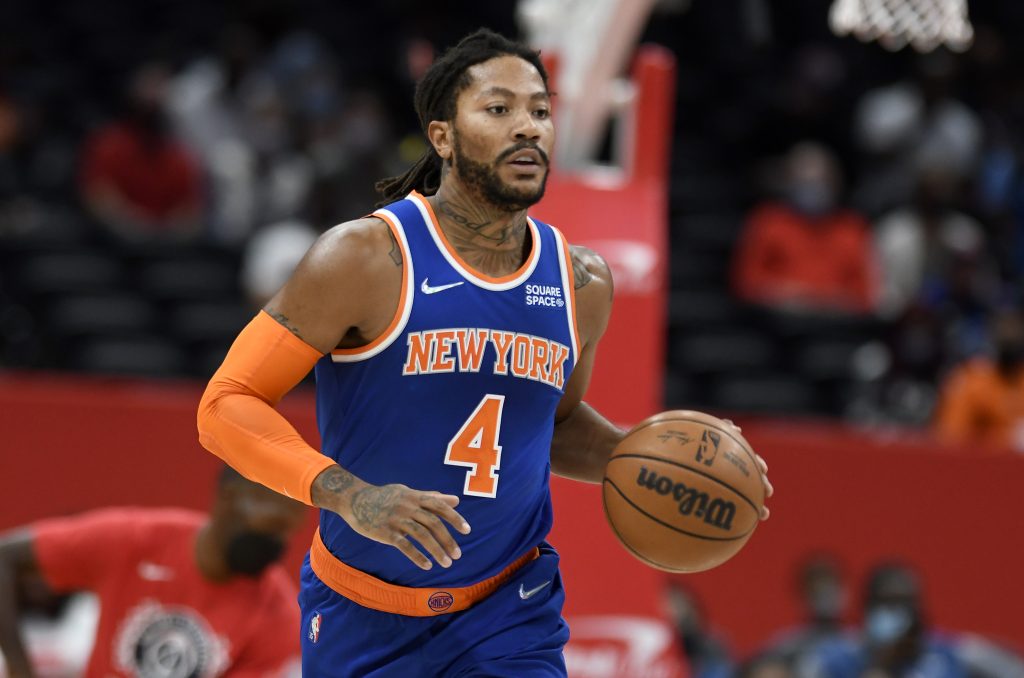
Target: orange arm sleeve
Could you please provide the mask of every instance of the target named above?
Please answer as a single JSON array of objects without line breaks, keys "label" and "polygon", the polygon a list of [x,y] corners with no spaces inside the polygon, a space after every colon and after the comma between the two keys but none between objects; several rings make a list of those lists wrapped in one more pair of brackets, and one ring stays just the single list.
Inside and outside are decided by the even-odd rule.
[{"label": "orange arm sleeve", "polygon": [[306,443],[289,422],[273,408],[281,398],[305,377],[321,356],[320,352],[290,332],[262,310],[238,336],[220,367],[210,381],[199,405],[197,420],[200,443],[246,477],[285,495],[312,505],[311,484],[320,473],[335,462]]}]

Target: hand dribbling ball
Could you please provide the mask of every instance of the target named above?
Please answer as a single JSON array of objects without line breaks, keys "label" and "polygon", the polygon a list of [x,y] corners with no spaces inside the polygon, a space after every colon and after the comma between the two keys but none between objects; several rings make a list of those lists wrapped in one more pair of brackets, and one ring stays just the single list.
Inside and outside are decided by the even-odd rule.
[{"label": "hand dribbling ball", "polygon": [[760,467],[749,445],[732,424],[702,412],[679,410],[660,413],[636,425],[616,447],[608,461],[603,482],[603,503],[607,519],[621,543],[640,560],[658,569],[673,572],[697,572],[715,567],[735,555],[750,538],[758,524],[765,493]]}]

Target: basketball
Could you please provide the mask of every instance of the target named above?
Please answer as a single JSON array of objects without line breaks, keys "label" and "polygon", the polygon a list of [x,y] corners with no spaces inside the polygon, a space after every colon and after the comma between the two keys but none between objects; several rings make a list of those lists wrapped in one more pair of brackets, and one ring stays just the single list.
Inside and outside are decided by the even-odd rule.
[{"label": "basketball", "polygon": [[764,496],[761,470],[749,445],[732,424],[702,412],[679,410],[657,414],[636,425],[615,448],[606,467],[603,482],[603,503],[607,519],[618,539],[635,556],[652,567],[671,572],[696,572],[713,568],[735,555],[751,537],[758,524]]}]

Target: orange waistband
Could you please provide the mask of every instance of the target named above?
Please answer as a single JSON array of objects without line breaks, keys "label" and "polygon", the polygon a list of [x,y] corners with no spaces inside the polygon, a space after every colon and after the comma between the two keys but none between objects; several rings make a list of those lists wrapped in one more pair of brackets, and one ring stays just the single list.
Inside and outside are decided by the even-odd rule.
[{"label": "orange waistband", "polygon": [[385,612],[419,617],[432,616],[460,611],[468,608],[491,594],[511,577],[521,567],[539,556],[539,549],[535,547],[497,574],[472,586],[457,588],[424,588],[406,587],[388,583],[347,565],[333,555],[324,544],[317,528],[310,550],[310,566],[319,579],[337,593],[365,607]]}]

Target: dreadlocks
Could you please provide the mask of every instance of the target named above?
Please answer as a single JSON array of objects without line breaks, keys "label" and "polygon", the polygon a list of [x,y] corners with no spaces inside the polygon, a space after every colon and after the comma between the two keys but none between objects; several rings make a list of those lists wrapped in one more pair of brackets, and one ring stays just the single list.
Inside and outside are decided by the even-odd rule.
[{"label": "dreadlocks", "polygon": [[[500,56],[515,56],[527,61],[537,69],[547,89],[548,76],[537,52],[487,29],[480,29],[464,38],[431,66],[415,89],[414,105],[422,130],[426,134],[429,123],[435,120],[451,121],[455,118],[457,96],[472,82],[467,72],[470,67]],[[377,181],[375,188],[383,197],[378,207],[403,198],[413,189],[427,196],[435,193],[440,186],[442,161],[432,146],[405,174]]]}]

